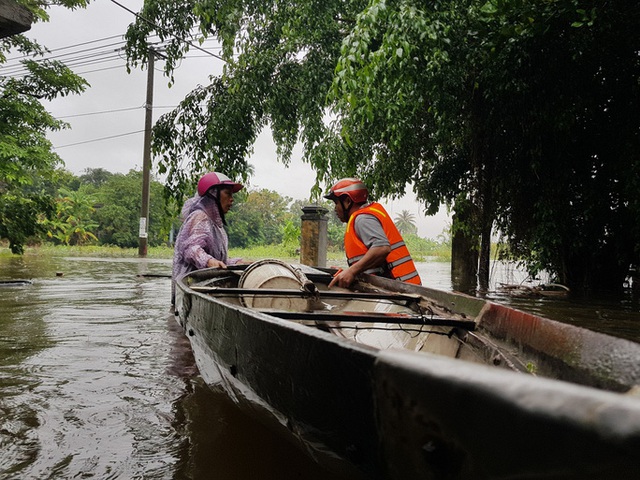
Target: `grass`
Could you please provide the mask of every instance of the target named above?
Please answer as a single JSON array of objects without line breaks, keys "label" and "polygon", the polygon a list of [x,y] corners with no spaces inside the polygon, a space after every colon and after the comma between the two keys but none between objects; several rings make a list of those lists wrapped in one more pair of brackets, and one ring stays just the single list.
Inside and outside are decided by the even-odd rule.
[{"label": "grass", "polygon": [[[138,256],[138,248],[124,248],[113,246],[97,246],[93,245],[81,246],[68,246],[48,244],[43,244],[38,246],[30,246],[25,248],[25,255],[38,255],[78,257],[122,258],[130,258]],[[164,258],[169,259],[173,257],[173,248],[164,246],[160,247],[148,247],[147,258]],[[9,249],[5,247],[0,247],[0,255],[12,255]]]},{"label": "grass", "polygon": [[[30,246],[25,248],[25,255],[38,255],[80,257],[121,258],[133,258],[138,257],[138,248],[124,248],[113,246],[97,246],[93,245],[81,246],[66,246],[45,243],[37,246]],[[267,258],[274,258],[292,262],[299,262],[300,258],[297,254],[292,255],[291,249],[280,245],[268,245],[241,249],[237,248],[230,248],[228,258],[240,257],[245,261],[254,261]],[[431,261],[450,261],[451,254],[450,246],[443,244],[431,245],[427,248],[411,248],[411,254],[417,262]],[[168,259],[173,258],[173,247],[164,246],[148,247],[147,258]],[[340,266],[345,262],[344,252],[331,250],[327,252],[327,263]],[[13,256],[6,244],[0,244],[0,256]]]}]

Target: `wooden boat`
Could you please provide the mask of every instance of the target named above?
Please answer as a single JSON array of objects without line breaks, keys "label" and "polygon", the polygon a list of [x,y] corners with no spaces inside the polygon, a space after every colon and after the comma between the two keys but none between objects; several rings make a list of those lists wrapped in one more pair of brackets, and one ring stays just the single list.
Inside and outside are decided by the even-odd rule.
[{"label": "wooden boat", "polygon": [[327,287],[333,272],[269,260],[250,265],[244,270],[199,270],[188,275],[177,284],[176,316],[189,338],[202,376],[212,388],[224,390],[240,407],[289,438],[324,466],[349,478],[412,479],[506,478],[611,479],[639,478],[640,463],[640,344],[560,323],[476,298],[366,275],[349,290]]},{"label": "wooden boat", "polygon": [[0,280],[0,287],[20,287],[34,284],[31,280],[23,279],[9,279],[7,280]]}]

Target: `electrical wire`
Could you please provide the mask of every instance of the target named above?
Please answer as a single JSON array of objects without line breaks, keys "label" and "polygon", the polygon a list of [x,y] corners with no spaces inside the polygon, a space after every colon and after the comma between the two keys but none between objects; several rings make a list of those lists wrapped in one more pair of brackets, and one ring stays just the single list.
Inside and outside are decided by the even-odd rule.
[{"label": "electrical wire", "polygon": [[71,115],[56,117],[60,119],[80,117],[95,115],[113,113],[122,112],[126,111],[139,110],[144,108],[144,106],[140,106],[138,107],[131,107],[119,109],[110,110],[78,114]]},{"label": "electrical wire", "polygon": [[79,142],[58,146],[52,147],[57,150],[68,147],[91,143],[127,136],[143,133],[146,130],[141,130],[133,132],[115,135]]},{"label": "electrical wire", "polygon": [[[141,20],[149,24],[158,31],[162,31],[168,34],[172,34],[164,28],[154,23],[137,13],[121,4],[115,0],[111,0],[111,2],[127,11],[135,16]],[[213,53],[205,49],[204,49],[183,37],[176,36],[177,39],[193,48],[203,52],[208,55],[223,61],[226,62],[226,60],[220,56]]]},{"label": "electrical wire", "polygon": [[[54,59],[63,63],[70,68],[78,68],[106,61],[113,61],[118,60],[122,61],[122,57],[118,54],[119,49],[110,48],[105,51],[102,45],[93,49],[81,52],[70,52],[63,56],[59,56]],[[29,69],[22,63],[18,64],[10,65],[0,67],[0,73],[4,76],[19,76],[29,73]],[[44,63],[49,61],[54,57],[46,57],[35,62],[38,63]]]},{"label": "electrical wire", "polygon": [[[143,105],[138,107],[132,107],[102,111],[92,112],[62,116],[56,118],[63,119],[81,117],[97,115],[115,113],[137,110],[141,110],[146,107]],[[177,107],[177,105],[171,106],[155,106],[154,104],[153,109],[172,109]]]},{"label": "electrical wire", "polygon": [[[75,69],[113,62],[121,62],[121,64],[87,71],[78,74],[78,75],[122,68],[126,61],[120,54],[124,49],[125,39],[115,42],[111,40],[124,37],[120,35],[114,35],[50,50],[35,62],[44,63],[54,60],[64,63],[67,67]],[[25,55],[18,57],[12,57],[0,66],[0,78],[5,78],[10,76],[17,77],[28,75],[30,71],[24,64],[25,59],[30,58]],[[144,130],[132,132],[93,139],[52,147],[55,149],[59,149],[118,138],[143,133]],[[213,57],[220,60],[225,61],[221,56],[199,46],[184,38],[175,37],[179,40],[207,55],[186,55],[185,58],[198,58]],[[140,109],[141,107],[126,108],[64,116],[60,117],[61,119],[122,112]],[[112,0],[114,4],[127,11],[143,21],[149,24],[158,31],[167,31],[116,1]],[[158,34],[149,34],[150,44],[161,51],[162,42],[153,42],[152,39]],[[157,106],[153,109],[174,108],[176,106]],[[206,43],[215,39],[205,39]]]},{"label": "electrical wire", "polygon": [[[118,37],[122,38],[121,34],[117,35],[106,37],[99,39],[89,41],[76,44],[64,47],[60,47],[52,50],[48,50],[49,53],[52,53],[71,48],[82,46],[113,39]],[[27,56],[24,55],[20,55],[22,56],[7,58],[6,63],[13,61],[18,62],[22,60]]]}]

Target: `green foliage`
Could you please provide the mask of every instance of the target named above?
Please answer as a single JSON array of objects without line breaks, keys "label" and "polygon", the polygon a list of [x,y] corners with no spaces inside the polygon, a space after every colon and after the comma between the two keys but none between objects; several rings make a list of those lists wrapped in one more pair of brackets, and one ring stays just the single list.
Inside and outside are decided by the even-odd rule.
[{"label": "green foliage", "polygon": [[[138,258],[138,248],[125,248],[107,245],[98,245],[68,246],[43,243],[37,246],[25,248],[25,254],[33,254],[47,256],[55,255],[103,257],[118,258]],[[292,254],[284,245],[267,245],[248,248],[240,248],[230,247],[229,252],[229,258],[240,258],[244,261],[255,261],[267,258],[275,258],[299,263],[300,259],[298,253]],[[173,257],[173,247],[164,245],[155,247],[148,247],[148,258],[170,259]],[[450,261],[450,251],[441,245],[428,256],[430,261]],[[344,265],[346,261],[343,252],[337,252],[329,250],[327,257],[332,265]],[[0,254],[4,253],[0,247]]]},{"label": "green foliage", "polygon": [[[107,245],[75,245],[71,246],[61,245],[55,245],[51,243],[44,243],[33,246],[29,246],[25,248],[24,254],[29,255],[31,254],[45,256],[75,256],[106,258],[139,258],[138,248],[125,248]],[[148,247],[147,258],[170,259],[173,257],[173,247],[165,246]],[[4,253],[0,247],[0,254]]]},{"label": "green foliage", "polygon": [[64,245],[83,245],[98,238],[90,231],[96,228],[98,224],[91,221],[91,217],[94,211],[95,197],[84,190],[72,191],[65,188],[60,188],[59,192],[59,196],[56,200],[56,216],[51,220],[47,220],[43,221],[44,226],[48,229],[47,233],[48,237],[52,238]]},{"label": "green foliage", "polygon": [[[499,25],[511,24],[518,27],[519,37],[510,43],[495,41],[504,48],[495,58],[501,66],[509,68],[510,82],[494,94],[501,94],[503,120],[502,129],[509,125],[510,137],[495,140],[497,157],[507,174],[499,176],[495,182],[496,218],[499,226],[509,239],[510,250],[516,258],[523,259],[533,273],[544,268],[556,275],[560,282],[576,289],[603,289],[621,286],[630,264],[638,263],[640,239],[638,220],[640,213],[637,192],[640,163],[637,112],[640,105],[640,89],[637,80],[640,76],[640,37],[636,31],[640,6],[621,1],[610,2],[604,7],[581,1],[557,1],[539,8],[530,7],[519,16],[514,8],[500,4],[489,20]],[[509,112],[507,106],[518,104],[523,112]]]},{"label": "green foliage", "polygon": [[71,172],[65,169],[57,168],[54,172],[53,180],[48,186],[48,190],[51,195],[57,196],[59,188],[65,188],[69,190],[75,191],[79,189],[82,183],[81,179],[76,176]]},{"label": "green foliage", "polygon": [[[431,212],[440,202],[455,202],[456,210],[470,203],[469,223],[456,226],[476,236],[494,222],[508,237],[514,253],[534,271],[542,268],[555,273],[571,286],[599,288],[620,286],[630,263],[637,263],[640,240],[638,226],[637,178],[638,124],[632,111],[637,110],[640,38],[634,25],[640,9],[622,1],[609,3],[606,8],[580,8],[591,3],[572,0],[534,3],[493,1],[487,2],[374,2],[359,16],[357,25],[343,43],[332,91],[341,112],[332,130],[353,148],[340,160],[362,170],[379,189],[394,192],[385,182],[400,183],[413,179],[415,191]],[[373,158],[363,167],[356,166],[366,158]],[[333,158],[341,155],[339,143]]]},{"label": "green foliage", "polygon": [[415,216],[408,211],[404,210],[394,218],[394,222],[396,226],[402,235],[412,234],[417,235],[417,227],[415,223]]},{"label": "green foliage", "polygon": [[300,248],[301,230],[300,226],[295,224],[292,219],[288,219],[283,227],[283,237],[282,244],[286,251],[288,255],[295,256]]},{"label": "green foliage", "polygon": [[[136,247],[139,242],[139,226],[142,192],[142,171],[131,170],[128,174],[115,174],[107,175],[105,180],[96,191],[97,206],[94,218],[98,225],[95,231],[97,237],[102,244],[116,245],[122,247]],[[148,229],[148,246],[156,246],[166,243],[173,219],[166,212],[166,203],[163,186],[153,179],[150,184],[150,195]]]},{"label": "green foliage", "polygon": [[[52,2],[36,0],[16,0],[17,3],[27,8],[33,15],[36,22],[41,21],[49,21],[49,16],[46,10],[53,4]],[[54,5],[59,5],[73,10],[79,8],[85,8],[90,3],[89,0],[57,0]]]},{"label": "green foliage", "polygon": [[232,209],[227,215],[229,241],[231,245],[244,248],[259,245],[276,245],[283,242],[284,226],[289,222],[294,223],[295,217],[287,210],[292,199],[288,197],[282,197],[277,192],[265,189],[242,191],[234,196],[235,202]]},{"label": "green foliage", "polygon": [[422,238],[415,234],[409,233],[411,234],[402,235],[413,259],[418,262],[425,261],[430,258],[435,257],[442,260],[450,260],[450,245],[445,242]]},{"label": "green foliage", "polygon": [[54,210],[52,202],[50,197],[44,195],[19,193],[21,194],[16,195],[10,191],[5,191],[0,197],[0,238],[4,238],[9,240],[11,252],[15,254],[22,254],[24,251],[24,246],[30,236],[34,236],[44,232],[38,222],[39,218],[50,216]]},{"label": "green foliage", "polygon": [[[26,73],[16,77],[5,76],[0,79],[0,237],[9,240],[12,252],[20,254],[28,237],[41,233],[42,223],[54,213],[52,197],[56,194],[54,186],[58,180],[56,168],[62,161],[52,150],[52,145],[46,137],[47,132],[59,130],[68,126],[52,116],[39,101],[43,99],[50,100],[71,94],[80,94],[89,84],[60,62],[53,60],[36,60],[46,52],[45,48],[21,35],[0,39],[0,64],[5,62],[9,55],[19,54],[24,56],[22,63]],[[36,1],[22,2],[33,12],[36,20],[48,20],[46,10],[48,3]],[[86,5],[85,1],[66,0],[62,5],[72,8]]]},{"label": "green foliage", "polygon": [[[246,159],[259,132],[267,123],[272,129],[280,157],[286,164],[296,141],[304,145],[304,158],[317,170],[319,182],[344,176],[359,175],[371,188],[372,197],[400,196],[409,183],[430,214],[445,203],[466,214],[460,231],[487,239],[492,226],[497,226],[509,241],[510,251],[533,270],[543,268],[556,274],[563,283],[576,287],[620,285],[630,263],[640,264],[639,126],[640,88],[640,37],[637,26],[640,5],[626,0],[613,0],[601,5],[589,0],[552,0],[541,2],[490,0],[385,0],[280,1],[202,0],[189,5],[163,0],[146,0],[139,20],[128,31],[130,65],[146,62],[149,38],[155,33],[170,43],[166,68],[169,75],[190,47],[182,41],[195,26],[203,37],[214,36],[221,40],[225,73],[193,92],[177,110],[162,118],[155,129],[154,151],[161,156],[160,169],[168,174],[170,188],[176,193],[203,169],[215,167],[234,175],[249,175]],[[253,223],[245,225],[244,239],[259,239],[260,232],[249,232]],[[154,33],[152,24],[163,28]]]},{"label": "green foliage", "polygon": [[114,174],[102,168],[88,168],[84,170],[84,174],[79,177],[80,182],[85,185],[90,185],[97,189],[101,187],[106,183],[112,178]]},{"label": "green foliage", "polygon": [[[167,172],[170,189],[177,193],[202,171],[214,168],[233,176],[248,175],[246,157],[261,130],[268,122],[276,141],[280,158],[286,163],[296,142],[300,140],[308,146],[316,145],[325,134],[326,95],[331,84],[340,43],[348,27],[367,2],[331,0],[320,2],[245,2],[241,0],[196,1],[192,7],[162,0],[145,0],[140,17],[127,32],[129,62],[132,67],[146,63],[150,37],[155,34],[167,42],[165,69],[169,77],[182,57],[191,47],[179,39],[190,38],[193,27],[198,27],[201,38],[216,37],[223,43],[221,55],[226,63],[223,76],[212,78],[212,84],[195,89],[175,111],[161,118],[154,129],[153,150],[160,158],[160,173]],[[161,27],[155,32],[153,24]]]}]

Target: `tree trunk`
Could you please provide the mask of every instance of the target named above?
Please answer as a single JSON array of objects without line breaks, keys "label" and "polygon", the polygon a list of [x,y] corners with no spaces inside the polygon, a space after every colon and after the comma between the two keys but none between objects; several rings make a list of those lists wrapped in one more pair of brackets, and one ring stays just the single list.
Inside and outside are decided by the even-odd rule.
[{"label": "tree trunk", "polygon": [[479,260],[478,283],[480,293],[489,291],[490,264],[491,244],[491,236],[493,221],[492,215],[493,211],[491,184],[492,176],[492,161],[486,161],[484,170],[480,171],[480,199],[479,206],[480,210],[479,214],[480,218],[479,224],[480,234],[480,247]]},{"label": "tree trunk", "polygon": [[452,220],[453,224],[451,274],[453,290],[473,294],[476,288],[478,259],[478,250],[477,237],[471,234],[467,223],[465,223],[465,217],[471,213],[463,210],[454,214]]},{"label": "tree trunk", "polygon": [[491,224],[487,225],[483,225],[481,235],[479,259],[478,274],[478,288],[480,292],[487,292],[489,289],[490,263],[490,254],[491,232]]}]

